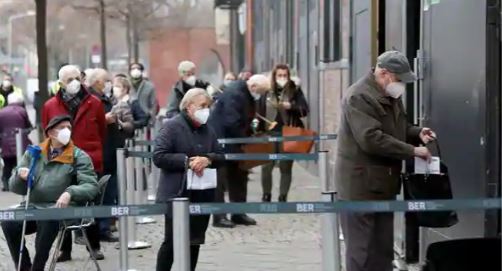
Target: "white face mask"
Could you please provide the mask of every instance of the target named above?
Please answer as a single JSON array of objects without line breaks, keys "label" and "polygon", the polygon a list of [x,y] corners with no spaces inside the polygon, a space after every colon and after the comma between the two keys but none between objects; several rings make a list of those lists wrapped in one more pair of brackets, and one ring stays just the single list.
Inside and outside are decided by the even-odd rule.
[{"label": "white face mask", "polygon": [[283,87],[287,84],[288,80],[286,79],[277,79],[276,82],[277,85],[282,88]]},{"label": "white face mask", "polygon": [[66,146],[69,142],[71,138],[71,130],[67,128],[62,128],[64,129],[59,130],[56,138],[60,143]]},{"label": "white face mask", "polygon": [[113,93],[114,97],[118,99],[119,98],[121,97],[123,93],[123,89],[119,87],[113,87]]},{"label": "white face mask", "polygon": [[191,86],[195,86],[196,81],[196,77],[197,76],[194,75],[190,76],[186,79],[184,79],[184,82]]},{"label": "white face mask", "polygon": [[66,87],[66,92],[71,95],[73,95],[77,94],[80,90],[81,85],[80,81],[75,79],[76,80],[71,81]]},{"label": "white face mask", "polygon": [[260,99],[261,98],[261,94],[253,92],[251,92],[251,94],[256,101]]},{"label": "white face mask", "polygon": [[142,72],[138,69],[132,69],[130,73],[131,77],[136,79],[141,77],[142,76]]},{"label": "white face mask", "polygon": [[388,84],[385,90],[388,96],[393,97],[391,98],[397,99],[402,96],[402,95],[405,91],[406,87],[404,83],[400,82],[393,82],[389,84]]},{"label": "white face mask", "polygon": [[110,93],[113,87],[113,84],[110,82],[105,82],[105,87],[104,85],[103,93]]},{"label": "white face mask", "polygon": [[8,88],[12,86],[12,82],[9,80],[5,80],[2,82],[2,86],[6,88]]},{"label": "white face mask", "polygon": [[197,122],[201,124],[206,124],[208,119],[210,115],[210,110],[209,108],[205,108],[203,109],[199,109],[194,112],[194,117]]}]

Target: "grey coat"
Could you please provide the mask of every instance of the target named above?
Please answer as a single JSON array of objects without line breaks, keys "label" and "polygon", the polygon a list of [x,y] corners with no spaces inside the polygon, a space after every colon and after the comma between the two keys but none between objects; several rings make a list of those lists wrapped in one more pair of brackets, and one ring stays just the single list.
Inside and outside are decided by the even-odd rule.
[{"label": "grey coat", "polygon": [[153,120],[157,113],[157,103],[156,92],[153,84],[149,81],[143,79],[139,85],[138,88],[134,90],[131,96],[132,99],[137,99],[142,110],[148,114]]},{"label": "grey coat", "polygon": [[[157,202],[166,202],[177,196],[186,195],[186,183],[184,183],[185,172],[188,166],[188,158],[195,156],[204,156],[210,159],[212,168],[218,167],[223,159],[222,151],[217,141],[216,135],[212,128],[207,125],[203,125],[199,127],[195,127],[185,112],[183,112],[173,118],[168,120],[164,124],[155,140],[153,161],[155,165],[161,169],[161,174],[158,187],[157,196]],[[202,193],[196,193],[196,195],[207,200],[213,198],[214,190],[202,190]],[[201,199],[189,198],[196,202]]]},{"label": "grey coat", "polygon": [[335,161],[335,179],[338,195],[341,200],[378,200],[393,199],[400,190],[400,176],[402,160],[414,158],[414,146],[409,143],[413,141],[418,141],[421,128],[412,126],[408,124],[402,100],[386,97],[383,90],[377,85],[372,72],[350,87],[342,101],[342,110],[337,142],[337,149]]}]

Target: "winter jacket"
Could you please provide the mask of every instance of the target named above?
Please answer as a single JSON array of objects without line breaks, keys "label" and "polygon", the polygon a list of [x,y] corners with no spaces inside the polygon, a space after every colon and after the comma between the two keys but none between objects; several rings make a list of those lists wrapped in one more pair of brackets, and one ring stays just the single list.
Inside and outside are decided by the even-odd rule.
[{"label": "winter jacket", "polygon": [[[251,123],[255,116],[256,110],[256,103],[247,86],[246,81],[239,80],[234,83],[230,84],[220,96],[213,106],[213,108],[208,123],[215,131],[219,139],[220,138],[232,138],[247,137],[252,135]],[[233,153],[236,152],[241,152],[239,144],[227,144],[225,147],[225,152]]]},{"label": "winter jacket", "polygon": [[[103,173],[103,145],[105,141],[106,131],[105,109],[102,103],[99,99],[88,93],[89,92],[81,85],[81,91],[85,91],[86,95],[81,102],[72,123],[73,128],[72,133],[72,139],[75,145],[85,151],[91,157],[95,170],[99,173]],[[61,96],[63,92],[59,91],[57,95],[51,98],[44,104],[42,112],[42,127],[45,129],[50,119],[59,115],[71,115],[67,106]]]},{"label": "winter jacket", "polygon": [[9,94],[14,93],[18,94],[19,96],[24,98],[23,92],[22,89],[16,86],[13,86],[6,91],[3,89],[1,85],[0,86],[0,109],[8,104],[8,102],[7,98]]},{"label": "winter jacket", "polygon": [[158,111],[158,102],[156,97],[156,93],[154,85],[149,81],[144,79],[140,79],[142,80],[137,84],[137,88],[134,88],[130,94],[132,99],[137,99],[142,110],[146,113],[153,119],[156,115]]},{"label": "winter jacket", "polygon": [[[67,192],[71,195],[71,205],[82,205],[88,201],[94,200],[98,194],[97,177],[90,158],[85,152],[75,146],[71,141],[64,149],[62,153],[51,161],[48,160],[48,154],[50,151],[50,139],[47,139],[39,145],[42,149],[42,153],[36,164],[34,176],[34,183],[30,193],[29,204],[38,207],[50,207],[54,205],[62,193]],[[17,169],[21,167],[29,168],[33,157],[26,151],[21,161],[9,181],[9,187],[11,192],[22,195],[27,195],[27,181],[20,179],[17,173]]]},{"label": "winter jacket", "polygon": [[139,102],[137,99],[135,100],[130,99],[128,102],[131,109],[131,112],[133,116],[134,129],[140,129],[147,126],[150,118],[150,116],[144,111],[143,110],[139,104]]},{"label": "winter jacket", "polygon": [[414,146],[406,142],[418,141],[421,128],[409,125],[401,99],[394,99],[384,95],[384,91],[376,82],[372,72],[349,87],[342,101],[341,108],[341,117],[337,141],[337,148],[335,160],[335,181],[339,199],[344,200],[392,200],[400,191],[400,174],[403,160],[414,157]]},{"label": "winter jacket", "polygon": [[[184,111],[172,119],[167,120],[164,124],[155,140],[153,161],[155,165],[161,169],[161,174],[158,187],[157,196],[157,202],[166,202],[174,197],[186,194],[186,185],[183,181],[189,158],[195,156],[203,156],[208,157],[211,161],[210,167],[214,168],[220,166],[223,156],[215,133],[211,127],[207,125],[196,127]],[[214,194],[214,189],[209,190],[204,190],[207,195],[203,198],[213,198]],[[194,202],[198,199],[190,199]]]},{"label": "winter jacket", "polygon": [[20,128],[23,129],[23,151],[30,142],[28,138],[28,133],[27,129],[31,128],[32,126],[27,114],[26,109],[20,104],[11,104],[1,109],[0,110],[0,146],[2,150],[1,156],[4,158],[16,157],[16,128]]},{"label": "winter jacket", "polygon": [[195,88],[199,88],[206,89],[211,84],[202,80],[198,79],[194,86],[189,85],[182,80],[177,81],[172,89],[167,102],[167,110],[166,117],[171,118],[175,116],[180,113],[179,107],[182,100],[184,96],[190,89]]},{"label": "winter jacket", "polygon": [[[287,125],[297,127],[305,127],[301,119],[302,118],[307,116],[309,112],[309,107],[301,88],[296,86],[293,81],[289,81],[287,85],[283,88],[277,88],[269,92],[260,99],[258,103],[258,110],[261,115],[272,121],[276,121],[277,123],[275,130],[280,132],[283,125]],[[276,105],[282,102],[288,102],[292,105],[290,109],[278,109]],[[259,130],[265,130],[266,123],[260,119]]]}]

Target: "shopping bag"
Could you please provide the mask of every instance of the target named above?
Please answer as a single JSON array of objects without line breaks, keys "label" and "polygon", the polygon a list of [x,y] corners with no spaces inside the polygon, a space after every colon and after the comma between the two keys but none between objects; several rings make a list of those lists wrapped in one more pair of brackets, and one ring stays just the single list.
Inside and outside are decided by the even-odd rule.
[{"label": "shopping bag", "polygon": [[[243,153],[250,154],[254,153],[263,154],[267,154],[274,153],[275,151],[274,143],[254,143],[252,144],[246,144],[241,146]],[[271,161],[262,160],[264,161],[254,160],[250,160],[248,161],[240,161],[239,164],[239,168],[243,169],[244,170],[248,170],[255,167],[269,163]],[[267,136],[265,135],[259,135],[262,136]]]},{"label": "shopping bag", "polygon": [[[447,166],[442,162],[440,162],[440,174],[423,174],[407,173],[402,175],[402,178],[405,191],[405,200],[435,200],[452,199],[452,190]],[[428,211],[424,212],[416,212],[418,226],[439,228],[442,227],[450,227],[454,225],[458,222],[458,217],[456,211]],[[438,141],[434,140],[431,145],[433,144],[437,146],[438,157],[441,157]]]},{"label": "shopping bag", "polygon": [[[282,145],[283,147],[283,152],[288,153],[309,153],[315,141],[311,141],[284,141]],[[286,125],[282,127],[282,137],[301,136],[313,136],[317,134],[314,131],[306,129],[300,127],[286,126]]]}]

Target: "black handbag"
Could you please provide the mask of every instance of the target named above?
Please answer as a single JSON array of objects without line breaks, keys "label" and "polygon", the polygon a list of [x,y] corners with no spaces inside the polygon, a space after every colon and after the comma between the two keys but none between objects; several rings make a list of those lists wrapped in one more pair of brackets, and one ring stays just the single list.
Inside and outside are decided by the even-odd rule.
[{"label": "black handbag", "polygon": [[[407,173],[402,175],[404,190],[404,196],[406,200],[437,200],[452,199],[452,194],[451,185],[448,173],[448,168],[441,160],[440,165],[440,174],[423,174]],[[418,226],[426,227],[441,228],[450,227],[458,223],[458,217],[455,211],[424,211],[416,213],[417,221]],[[434,140],[430,145],[435,145],[436,147],[438,156],[441,157],[438,140]],[[410,167],[414,170],[414,165]],[[407,169],[411,168],[407,165]]]}]

